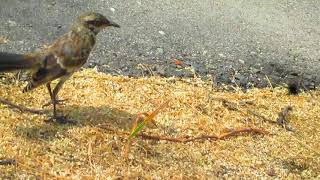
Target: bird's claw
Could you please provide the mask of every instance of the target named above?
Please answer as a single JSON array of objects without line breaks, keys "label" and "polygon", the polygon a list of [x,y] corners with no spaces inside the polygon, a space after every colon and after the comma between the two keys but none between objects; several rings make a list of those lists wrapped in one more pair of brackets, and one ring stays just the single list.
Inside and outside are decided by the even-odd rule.
[{"label": "bird's claw", "polygon": [[73,120],[69,119],[65,116],[54,116],[46,120],[45,121],[45,122],[50,123],[66,124],[76,124],[77,122]]},{"label": "bird's claw", "polygon": [[43,108],[55,103],[57,105],[64,105],[65,103],[65,101],[69,100],[67,99],[63,99],[59,100],[52,100],[42,106],[42,108]]}]

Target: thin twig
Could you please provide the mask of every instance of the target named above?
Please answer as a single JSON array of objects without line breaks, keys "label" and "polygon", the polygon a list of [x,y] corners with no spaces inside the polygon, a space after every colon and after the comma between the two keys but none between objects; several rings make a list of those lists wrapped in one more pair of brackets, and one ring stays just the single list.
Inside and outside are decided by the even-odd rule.
[{"label": "thin twig", "polygon": [[229,138],[229,137],[238,135],[241,133],[246,132],[250,133],[251,132],[259,134],[267,134],[269,133],[265,131],[257,128],[245,127],[241,128],[235,129],[229,132],[221,134],[222,135],[203,135],[195,137],[186,136],[182,137],[172,138],[173,137],[159,136],[155,136],[144,134],[140,134],[136,135],[144,139],[148,139],[160,141],[160,140],[164,140],[174,142],[184,143],[189,142],[200,140],[221,140]]},{"label": "thin twig", "polygon": [[163,140],[167,141],[174,142],[184,143],[199,140],[218,140],[219,138],[219,136],[215,135],[204,135],[196,137],[192,137],[188,136],[173,138],[174,137],[161,136],[151,135],[140,133],[142,134],[138,134],[137,136],[142,138],[143,139],[155,140],[158,141]]},{"label": "thin twig", "polygon": [[275,121],[271,120],[260,114],[252,110],[248,110],[248,112],[247,110],[248,114],[250,114],[259,118],[265,121],[273,124],[277,124],[277,121]]},{"label": "thin twig", "polygon": [[273,88],[273,86],[270,80],[266,74],[265,76],[269,85],[272,90]]},{"label": "thin twig", "polygon": [[4,104],[12,108],[18,109],[19,111],[24,112],[28,112],[36,114],[45,114],[46,112],[45,110],[41,110],[28,108],[23,106],[17,105],[7,100],[0,98],[0,103],[3,104]]},{"label": "thin twig", "polygon": [[252,110],[247,110],[247,113],[251,115],[255,116],[265,121],[273,124],[277,124],[289,131],[294,131],[294,130],[286,125],[287,124],[286,119],[286,117],[291,110],[292,112],[292,107],[290,106],[286,106],[288,107],[285,107],[282,111],[278,113],[278,117],[276,121],[269,119],[262,115]]},{"label": "thin twig", "polygon": [[[177,138],[172,137],[156,135],[152,135],[141,133],[140,133],[135,136],[142,138],[142,139],[146,139],[158,141],[162,140],[167,141],[180,143],[184,143],[189,142],[201,140],[223,140],[229,138],[229,137],[238,135],[245,132],[249,133],[251,132],[259,134],[265,134],[263,135],[270,134],[266,131],[258,128],[250,127],[244,127],[240,128],[237,128],[225,133],[223,133],[220,135],[214,135],[216,134],[208,135],[203,135],[194,137],[190,136],[175,137]],[[109,127],[100,127],[104,130],[105,130],[117,133],[116,134],[125,136],[130,135],[130,132],[125,132],[116,130]]]}]

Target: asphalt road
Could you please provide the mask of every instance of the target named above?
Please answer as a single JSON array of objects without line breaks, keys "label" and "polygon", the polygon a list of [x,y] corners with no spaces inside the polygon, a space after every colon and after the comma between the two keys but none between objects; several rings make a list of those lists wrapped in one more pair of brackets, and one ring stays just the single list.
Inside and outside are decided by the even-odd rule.
[{"label": "asphalt road", "polygon": [[[215,84],[227,83],[240,85],[244,87],[255,86],[261,87],[268,86],[267,76],[275,85],[290,82],[297,82],[301,87],[310,88],[320,85],[320,0],[314,0],[182,0],[144,0],[121,1],[101,0],[5,0],[0,0],[0,37],[8,38],[8,42],[0,44],[0,51],[21,52],[34,51],[51,42],[57,37],[65,33],[75,17],[86,11],[94,11],[102,13],[121,25],[122,29],[109,29],[99,34],[98,42],[95,50],[92,54],[87,66],[92,67],[96,66],[100,70],[108,73],[132,76],[143,76],[153,74],[164,76],[191,77],[195,75],[212,78]],[[175,59],[181,60],[182,65],[175,65]]]}]

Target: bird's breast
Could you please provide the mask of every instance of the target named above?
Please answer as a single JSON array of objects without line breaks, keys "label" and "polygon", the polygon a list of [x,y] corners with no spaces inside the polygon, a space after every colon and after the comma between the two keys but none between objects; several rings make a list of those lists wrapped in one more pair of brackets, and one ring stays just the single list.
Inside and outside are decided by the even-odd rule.
[{"label": "bird's breast", "polygon": [[95,44],[95,35],[90,32],[83,29],[83,31],[72,31],[67,34],[65,38],[61,38],[60,42],[58,42],[56,48],[54,48],[56,57],[57,57],[57,62],[61,67],[65,69],[69,72],[73,72],[76,71],[83,66],[86,62]]}]

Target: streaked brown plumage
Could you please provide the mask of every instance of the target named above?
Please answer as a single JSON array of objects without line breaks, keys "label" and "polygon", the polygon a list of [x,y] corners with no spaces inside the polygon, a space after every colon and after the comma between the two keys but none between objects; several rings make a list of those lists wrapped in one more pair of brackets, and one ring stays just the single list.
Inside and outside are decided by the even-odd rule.
[{"label": "streaked brown plumage", "polygon": [[[101,14],[91,12],[79,16],[72,26],[69,32],[68,32],[59,38],[47,49],[39,52],[29,53],[24,55],[7,53],[0,52],[0,72],[27,69],[31,70],[31,79],[23,90],[23,92],[27,92],[41,85],[46,84],[48,90],[50,95],[53,106],[53,118],[58,119],[56,111],[57,95],[63,84],[73,73],[81,68],[86,62],[91,51],[95,44],[97,34],[104,28],[109,26],[120,27],[118,24],[110,21]],[[56,79],[60,80],[53,90],[51,90],[50,82]]]}]

